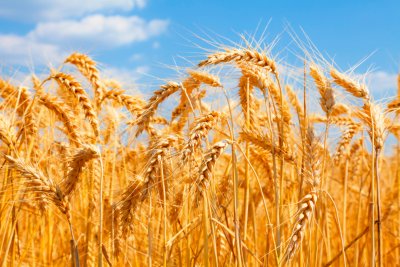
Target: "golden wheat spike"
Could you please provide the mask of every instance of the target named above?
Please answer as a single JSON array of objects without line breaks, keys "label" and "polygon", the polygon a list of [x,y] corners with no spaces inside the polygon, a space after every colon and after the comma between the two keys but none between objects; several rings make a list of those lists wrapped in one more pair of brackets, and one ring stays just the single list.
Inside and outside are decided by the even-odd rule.
[{"label": "golden wheat spike", "polygon": [[362,98],[368,100],[370,97],[369,92],[365,85],[364,84],[360,84],[354,81],[348,77],[334,69],[331,69],[330,74],[332,77],[335,83],[343,88],[348,92],[354,96],[360,98]]},{"label": "golden wheat spike", "polygon": [[71,92],[81,105],[85,113],[85,116],[89,121],[92,126],[95,136],[99,136],[99,122],[97,116],[90,100],[87,94],[82,87],[80,83],[76,81],[72,75],[67,74],[59,72],[50,76],[49,79],[54,79],[61,87],[70,92]]},{"label": "golden wheat spike", "polygon": [[65,63],[69,63],[75,65],[82,74],[89,80],[93,87],[95,94],[95,101],[96,105],[99,105],[101,99],[102,99],[105,92],[105,87],[102,81],[101,81],[99,72],[96,66],[96,62],[87,55],[75,52],[69,56],[65,59]]},{"label": "golden wheat spike", "polygon": [[269,70],[274,73],[278,72],[277,71],[276,65],[274,61],[267,57],[266,55],[255,50],[245,49],[231,49],[227,48],[224,52],[219,52],[209,55],[206,60],[201,61],[198,65],[199,67],[203,67],[208,65],[212,65],[234,61],[237,62],[241,62],[245,61],[250,62],[261,67],[267,68]]},{"label": "golden wheat spike", "polygon": [[161,86],[160,90],[155,91],[153,95],[149,100],[147,104],[143,109],[143,111],[138,118],[136,123],[138,128],[137,127],[136,136],[137,136],[146,129],[148,129],[151,119],[154,115],[159,105],[168,97],[179,90],[182,87],[177,83],[173,82],[169,82],[166,84]]}]

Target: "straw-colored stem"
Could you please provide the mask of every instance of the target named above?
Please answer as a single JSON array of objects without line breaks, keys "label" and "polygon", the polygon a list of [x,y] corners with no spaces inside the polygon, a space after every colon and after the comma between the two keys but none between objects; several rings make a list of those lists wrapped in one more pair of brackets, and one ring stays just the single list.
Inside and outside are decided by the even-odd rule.
[{"label": "straw-colored stem", "polygon": [[104,173],[103,162],[100,155],[99,161],[101,170],[100,178],[99,205],[99,230],[98,234],[99,238],[98,259],[98,266],[101,267],[103,266],[103,254],[102,250],[103,244],[103,179]]},{"label": "straw-colored stem", "polygon": [[343,240],[344,238],[343,242],[346,243],[347,225],[347,197],[348,183],[349,165],[349,161],[348,157],[346,157],[345,166],[345,174],[343,188]]},{"label": "straw-colored stem", "polygon": [[163,197],[163,205],[164,227],[163,231],[164,239],[163,258],[163,266],[166,267],[167,265],[167,254],[168,256],[167,249],[167,243],[168,239],[167,232],[167,210],[166,205],[167,201],[166,196],[166,189],[164,173],[163,160],[162,161],[160,156],[157,160],[159,165],[160,170],[160,174],[162,183]]},{"label": "straw-colored stem", "polygon": [[380,149],[376,149],[374,161],[374,168],[376,180],[376,184],[377,204],[377,218],[378,238],[378,249],[379,267],[383,266],[383,244],[382,225],[381,207],[380,186],[379,165],[379,161]]},{"label": "straw-colored stem", "polygon": [[[242,260],[241,241],[240,237],[239,206],[239,194],[238,190],[239,188],[239,184],[237,168],[237,162],[235,145],[233,142],[231,146],[232,166],[233,185],[234,197],[234,222],[235,232],[234,230],[235,236],[236,258],[236,263],[238,267],[242,267]],[[227,99],[230,115],[230,121],[232,126],[234,125],[233,120],[233,115],[229,99],[225,93]],[[232,128],[230,126],[230,134],[231,140],[234,140],[234,133]]]},{"label": "straw-colored stem", "polygon": [[[245,187],[244,208],[244,235],[243,240],[246,241],[247,237],[247,232],[248,214],[249,208],[250,188],[249,169],[249,165],[247,161],[245,163]],[[246,128],[249,129],[250,127],[250,87],[249,80],[247,80],[246,87],[247,85],[246,96],[247,99],[246,104]],[[246,141],[246,156],[248,159],[249,155],[249,143],[250,142]]]},{"label": "straw-colored stem", "polygon": [[148,231],[147,235],[148,241],[147,259],[147,263],[149,267],[153,266],[152,265],[152,260],[153,242],[152,221],[152,190],[150,187],[148,194],[149,203],[148,216],[148,224],[147,222]]},{"label": "straw-colored stem", "polygon": [[208,220],[209,222],[208,215],[208,207],[207,198],[205,195],[205,191],[203,191],[203,262],[204,266],[207,267],[209,266],[209,251],[208,247],[209,243],[208,238]]}]

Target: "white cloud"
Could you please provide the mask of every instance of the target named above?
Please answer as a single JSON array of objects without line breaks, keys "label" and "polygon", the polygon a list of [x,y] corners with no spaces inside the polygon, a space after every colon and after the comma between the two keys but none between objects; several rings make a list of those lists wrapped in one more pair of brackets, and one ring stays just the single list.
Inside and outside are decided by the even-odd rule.
[{"label": "white cloud", "polygon": [[120,83],[125,90],[131,94],[136,95],[141,95],[142,93],[137,87],[137,82],[142,76],[150,71],[150,68],[147,66],[140,66],[132,70],[124,68],[109,67],[102,69],[102,77],[106,79],[111,79],[115,80]]},{"label": "white cloud", "polygon": [[85,47],[92,46],[95,48],[110,48],[128,44],[135,42],[147,40],[149,38],[160,34],[166,30],[168,25],[168,21],[158,19],[147,21],[137,16],[127,16],[129,17],[120,16],[90,15],[80,20],[65,20],[57,22],[50,22],[40,23],[27,35],[30,39],[48,43],[61,44],[69,46],[78,44]]},{"label": "white cloud", "polygon": [[3,63],[12,64],[19,64],[26,65],[27,63],[40,64],[54,63],[68,52],[75,50],[91,51],[101,49],[110,49],[146,40],[150,38],[158,35],[166,31],[169,22],[166,20],[158,20],[158,19],[147,21],[137,16],[116,16],[90,15],[79,20],[65,20],[57,22],[44,22],[40,23],[31,31],[25,35],[10,35],[0,34],[0,58]]},{"label": "white cloud", "polygon": [[146,4],[148,0],[17,0],[13,1],[0,1],[0,17],[20,21],[38,21],[61,20],[67,18],[78,18],[86,15],[100,12],[107,13],[112,13],[116,11],[121,11],[126,12],[136,8],[143,8]]},{"label": "white cloud", "polygon": [[47,64],[51,62],[55,63],[60,61],[65,54],[62,52],[60,48],[54,45],[33,41],[35,40],[28,40],[25,36],[11,35],[0,35],[0,60],[2,63],[13,64],[31,65],[31,63],[39,64],[40,65]]},{"label": "white cloud", "polygon": [[154,43],[153,41],[152,47],[155,49],[159,49],[160,47],[160,43],[156,41]]},{"label": "white cloud", "polygon": [[130,58],[129,57],[130,61],[138,61],[142,59],[143,57],[143,55],[138,53],[133,54]]},{"label": "white cloud", "polygon": [[375,97],[376,99],[380,99],[389,97],[393,97],[396,93],[397,74],[393,73],[389,73],[384,71],[376,71],[374,72],[368,73],[366,76],[366,81],[371,92]]},{"label": "white cloud", "polygon": [[0,32],[0,64],[41,65],[51,63],[57,64],[60,59],[73,50],[85,52],[91,52],[101,50],[108,50],[138,42],[145,41],[166,31],[169,21],[160,19],[147,20],[138,16],[128,15],[134,9],[146,7],[148,0],[18,0],[14,1],[0,1],[0,18],[22,22],[34,22],[31,30],[25,34],[4,34]]}]

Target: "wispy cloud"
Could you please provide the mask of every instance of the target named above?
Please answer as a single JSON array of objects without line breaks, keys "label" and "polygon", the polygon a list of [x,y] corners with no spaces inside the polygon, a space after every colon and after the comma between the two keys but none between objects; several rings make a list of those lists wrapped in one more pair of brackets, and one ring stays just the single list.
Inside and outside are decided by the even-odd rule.
[{"label": "wispy cloud", "polygon": [[89,52],[104,50],[109,50],[139,42],[146,41],[163,33],[168,29],[169,21],[161,19],[152,19],[148,20],[138,16],[125,14],[113,15],[114,11],[122,12],[145,7],[147,0],[88,0],[84,1],[78,0],[56,0],[52,1],[44,0],[23,0],[19,1],[3,1],[0,5],[0,17],[21,21],[26,20],[34,21],[33,27],[25,34],[0,34],[0,59],[3,64],[38,65],[47,64],[51,62],[56,63],[63,57],[74,50]]},{"label": "wispy cloud", "polygon": [[66,20],[55,22],[51,22],[39,23],[26,37],[31,40],[68,46],[79,46],[83,47],[92,46],[96,48],[111,48],[146,40],[151,37],[156,36],[162,33],[167,29],[168,21],[158,19],[147,21],[137,16],[106,16],[98,14],[85,17],[79,20]]},{"label": "wispy cloud", "polygon": [[138,89],[136,85],[138,81],[144,73],[149,73],[150,69],[148,66],[139,66],[134,69],[130,69],[114,67],[107,67],[102,70],[102,76],[106,79],[111,79],[115,80],[120,83],[125,90],[131,94],[135,95],[139,95],[143,93],[140,89]]},{"label": "wispy cloud", "polygon": [[373,94],[376,99],[382,99],[389,98],[395,96],[396,92],[397,80],[397,74],[395,73],[390,73],[383,71],[377,71],[369,73],[366,76],[366,81],[372,94]]},{"label": "wispy cloud", "polygon": [[31,21],[35,22],[44,21],[55,21],[67,18],[78,18],[88,14],[99,13],[113,13],[117,11],[127,12],[135,8],[144,8],[148,0],[66,0],[38,0],[34,1],[30,0],[19,0],[17,1],[2,1],[0,5],[0,17],[1,17],[16,21]]},{"label": "wispy cloud", "polygon": [[56,63],[65,55],[61,48],[55,45],[41,42],[40,41],[32,40],[24,36],[12,35],[0,35],[0,62],[8,64],[18,64],[22,65],[29,66],[34,63],[35,64],[43,65],[51,62]]}]

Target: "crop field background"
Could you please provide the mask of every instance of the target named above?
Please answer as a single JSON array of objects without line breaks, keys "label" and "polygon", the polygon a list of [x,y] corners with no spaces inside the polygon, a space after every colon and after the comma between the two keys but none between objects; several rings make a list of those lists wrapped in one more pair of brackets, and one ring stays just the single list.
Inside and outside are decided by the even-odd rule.
[{"label": "crop field background", "polygon": [[[93,39],[92,47],[104,45],[103,36],[79,37],[79,23],[71,19],[56,23],[57,8],[50,4],[47,9],[39,5],[39,15],[47,21],[38,23],[27,36],[0,34],[2,69],[0,84],[0,266],[396,266],[400,260],[400,76],[376,72],[373,67],[361,71],[364,59],[352,67],[341,66],[317,48],[306,33],[287,26],[284,30],[286,37],[268,35],[269,25],[253,34],[236,34],[233,40],[209,32],[201,34],[184,33],[192,39],[182,41],[190,44],[191,56],[187,54],[172,64],[162,65],[164,77],[147,71],[146,77],[133,86],[131,74],[116,68],[112,71],[87,48],[72,47],[74,52],[57,52],[61,47],[38,37],[48,30],[57,38],[65,38],[65,46],[70,46],[67,37]],[[114,33],[126,28],[109,26],[120,23],[128,28],[142,19],[132,15],[126,25],[122,15],[89,15],[79,21],[94,31],[102,24],[115,42],[146,39],[168,26],[165,20],[141,21],[142,30],[119,40]],[[116,9],[132,4],[127,9],[144,8],[146,1],[115,1]],[[45,63],[33,63],[44,49],[48,49]],[[17,63],[25,54],[33,57],[31,64]],[[392,81],[392,90],[388,90],[381,77]],[[163,50],[156,40],[150,49]],[[94,10],[104,9],[94,2],[89,5]],[[28,53],[21,46],[25,41],[31,49]],[[14,6],[8,3],[3,9],[10,11]],[[143,60],[142,56],[135,54],[134,60]],[[25,0],[27,8],[35,5]],[[115,54],[116,60],[121,60],[121,54]]]}]

